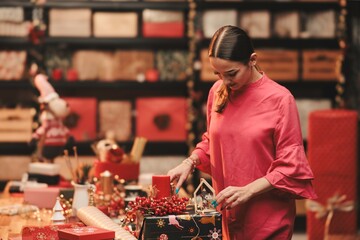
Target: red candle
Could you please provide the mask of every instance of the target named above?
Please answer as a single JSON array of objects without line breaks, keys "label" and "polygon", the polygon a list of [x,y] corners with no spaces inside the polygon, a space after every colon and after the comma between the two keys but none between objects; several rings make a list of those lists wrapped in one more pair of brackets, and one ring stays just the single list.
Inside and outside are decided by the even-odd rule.
[{"label": "red candle", "polygon": [[154,198],[157,199],[159,199],[163,197],[170,197],[171,195],[170,176],[164,175],[155,175],[153,176],[152,177],[152,185],[155,190],[155,194]]}]

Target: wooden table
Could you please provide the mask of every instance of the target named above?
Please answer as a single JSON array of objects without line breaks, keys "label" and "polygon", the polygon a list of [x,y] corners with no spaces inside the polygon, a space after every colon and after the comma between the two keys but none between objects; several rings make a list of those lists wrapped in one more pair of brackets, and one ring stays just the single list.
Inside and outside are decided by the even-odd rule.
[{"label": "wooden table", "polygon": [[[50,224],[51,222],[52,211],[43,209],[36,213],[32,212],[33,213],[27,213],[19,215],[7,216],[9,215],[0,215],[0,240],[6,240],[11,238],[15,238],[21,236],[21,231],[24,226],[45,226]],[[14,204],[23,204],[23,197],[5,197],[3,196],[0,200],[0,207],[6,206]]]}]

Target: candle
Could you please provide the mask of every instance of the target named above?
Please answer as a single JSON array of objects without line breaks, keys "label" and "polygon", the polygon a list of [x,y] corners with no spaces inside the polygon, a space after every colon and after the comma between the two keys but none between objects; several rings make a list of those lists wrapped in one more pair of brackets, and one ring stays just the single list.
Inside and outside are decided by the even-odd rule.
[{"label": "candle", "polygon": [[155,194],[154,198],[157,199],[164,197],[170,197],[171,195],[170,176],[164,175],[156,175],[152,176],[152,186],[155,190]]}]

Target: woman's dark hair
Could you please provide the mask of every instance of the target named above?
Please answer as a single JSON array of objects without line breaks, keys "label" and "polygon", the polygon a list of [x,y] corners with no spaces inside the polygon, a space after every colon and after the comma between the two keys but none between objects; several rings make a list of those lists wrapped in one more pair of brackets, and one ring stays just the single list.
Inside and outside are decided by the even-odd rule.
[{"label": "woman's dark hair", "polygon": [[[255,52],[250,38],[245,31],[235,26],[226,25],[217,30],[213,36],[210,43],[209,47],[208,56],[233,61],[237,61],[246,64],[249,62],[251,54]],[[229,94],[230,90],[223,83],[218,91],[218,97],[216,101],[216,112],[221,113],[224,109],[229,99]]]}]

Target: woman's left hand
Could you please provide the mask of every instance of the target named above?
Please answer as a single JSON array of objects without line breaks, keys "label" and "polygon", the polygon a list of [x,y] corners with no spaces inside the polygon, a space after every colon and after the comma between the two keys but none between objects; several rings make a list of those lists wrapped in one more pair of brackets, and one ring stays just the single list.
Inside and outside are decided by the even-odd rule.
[{"label": "woman's left hand", "polygon": [[221,210],[225,209],[230,209],[238,205],[242,204],[246,202],[251,198],[252,194],[248,187],[247,186],[241,187],[229,186],[223,190],[217,195],[216,200],[217,204],[221,205]]},{"label": "woman's left hand", "polygon": [[225,209],[230,209],[238,205],[242,204],[246,202],[253,197],[261,193],[266,192],[274,188],[273,187],[270,183],[269,183],[267,179],[263,177],[256,180],[252,182],[245,186],[239,187],[235,186],[231,186],[227,187],[220,192],[218,194],[215,200],[216,200],[216,204],[214,205],[221,205],[221,210]]}]

